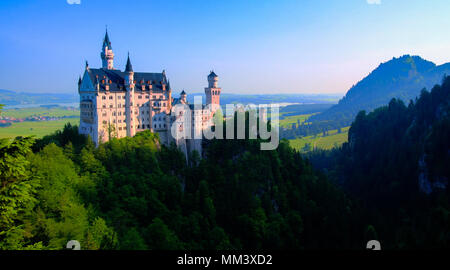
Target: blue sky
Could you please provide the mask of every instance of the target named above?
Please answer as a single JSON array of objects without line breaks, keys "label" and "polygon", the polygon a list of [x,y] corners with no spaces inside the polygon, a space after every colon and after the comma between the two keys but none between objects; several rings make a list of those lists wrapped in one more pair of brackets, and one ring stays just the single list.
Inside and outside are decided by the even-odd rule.
[{"label": "blue sky", "polygon": [[344,93],[355,83],[364,77],[380,63],[405,54],[419,55],[438,64],[450,61],[450,0],[381,0],[379,4],[368,4],[379,0],[180,0],[173,1],[126,0],[81,0],[80,4],[68,4],[66,0],[1,0],[0,5],[0,89],[9,89],[19,91],[77,93],[77,77],[84,71],[84,61],[88,60],[91,67],[101,66],[100,52],[105,30],[107,24],[115,56],[115,68],[124,69],[128,50],[135,71],[159,72],[165,69],[175,92],[185,89],[190,93],[203,91],[209,70],[213,69],[220,77],[219,83],[226,93]]}]

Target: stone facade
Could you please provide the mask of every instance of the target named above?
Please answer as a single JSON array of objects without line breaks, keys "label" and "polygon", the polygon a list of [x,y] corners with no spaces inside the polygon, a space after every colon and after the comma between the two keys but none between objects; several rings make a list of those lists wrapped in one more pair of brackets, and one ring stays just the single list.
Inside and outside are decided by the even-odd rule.
[{"label": "stone facade", "polygon": [[[182,91],[179,98],[172,98],[172,89],[164,70],[160,73],[134,72],[129,55],[124,72],[114,68],[114,56],[108,34],[106,31],[101,53],[102,69],[90,68],[86,61],[84,75],[79,79],[78,90],[80,97],[80,122],[79,133],[90,136],[96,145],[108,141],[111,137],[122,138],[128,136],[133,136],[139,131],[150,130],[159,134],[162,143],[167,144],[174,142],[187,153],[194,150],[201,152],[201,138],[196,140],[194,134],[199,134],[204,129],[210,127],[213,114],[220,105],[220,94],[221,90],[218,86],[218,77],[212,70],[208,77],[208,86],[205,90],[207,105],[199,105],[188,104],[186,92]],[[191,112],[191,116],[186,115],[187,111]],[[172,132],[172,125],[176,133]],[[178,112],[174,111],[177,106]],[[191,131],[186,133],[186,129]],[[183,108],[191,110],[179,109]]]}]

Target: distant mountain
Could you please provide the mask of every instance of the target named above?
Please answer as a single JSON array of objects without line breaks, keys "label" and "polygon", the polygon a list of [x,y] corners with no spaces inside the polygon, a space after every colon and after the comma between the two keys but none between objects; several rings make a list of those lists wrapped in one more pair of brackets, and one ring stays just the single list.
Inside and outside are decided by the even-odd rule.
[{"label": "distant mountain", "polygon": [[398,98],[408,103],[410,99],[415,99],[423,88],[431,89],[435,85],[441,83],[445,74],[450,74],[450,63],[438,66],[432,62],[425,60],[418,56],[405,55],[399,58],[395,58],[385,63],[380,64],[377,68],[366,77],[351,88],[338,104],[332,107],[326,111],[310,118],[311,121],[339,121],[343,124],[350,124],[360,110],[365,110],[369,112],[378,107],[388,104],[392,98]]},{"label": "distant mountain", "polygon": [[[235,104],[239,103],[243,104],[247,104],[251,103],[256,105],[260,104],[281,103],[290,103],[313,104],[336,104],[338,100],[342,97],[342,94],[239,94],[221,93],[221,105],[230,104]],[[205,98],[203,93],[193,93],[188,95],[188,102],[194,103],[194,96],[202,95],[203,99],[203,102],[205,102]]]},{"label": "distant mountain", "polygon": [[7,106],[21,105],[36,104],[50,104],[69,103],[73,103],[78,101],[78,94],[70,94],[60,93],[62,94],[54,93],[37,93],[17,92],[9,90],[0,89],[0,104],[3,104]]}]

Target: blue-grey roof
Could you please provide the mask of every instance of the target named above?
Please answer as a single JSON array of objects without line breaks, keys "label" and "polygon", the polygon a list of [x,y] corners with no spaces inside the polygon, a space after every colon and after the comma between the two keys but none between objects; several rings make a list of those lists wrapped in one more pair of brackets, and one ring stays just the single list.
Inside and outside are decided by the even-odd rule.
[{"label": "blue-grey roof", "polygon": [[210,77],[218,77],[215,73],[214,71],[210,71],[212,72],[207,76]]},{"label": "blue-grey roof", "polygon": [[179,98],[173,98],[172,105],[175,105],[181,103],[180,101],[182,100]]},{"label": "blue-grey roof", "polygon": [[[124,86],[126,73],[119,70],[99,69],[93,69],[89,68],[88,73],[92,81],[92,82],[96,83],[97,79],[100,84],[100,91],[105,91],[105,86],[101,82],[105,79],[105,83],[109,83],[109,80],[111,80],[111,84],[109,84],[109,91],[122,91],[126,90]],[[147,85],[148,81],[151,81],[152,87],[152,91],[163,91],[162,88],[161,81],[163,81],[163,73],[156,73],[134,72],[134,79],[136,82],[136,86],[135,90],[139,90],[142,82]]]}]

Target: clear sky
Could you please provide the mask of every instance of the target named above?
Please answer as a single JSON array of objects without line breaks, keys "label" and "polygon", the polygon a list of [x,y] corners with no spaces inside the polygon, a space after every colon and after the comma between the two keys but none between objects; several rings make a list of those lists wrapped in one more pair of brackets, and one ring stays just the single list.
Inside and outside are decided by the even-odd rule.
[{"label": "clear sky", "polygon": [[206,77],[212,68],[220,76],[219,83],[225,93],[344,93],[354,84],[383,62],[405,54],[419,55],[438,64],[450,62],[450,1],[446,0],[212,0],[180,0],[174,1],[122,0],[0,0],[0,89],[36,92],[77,92],[77,79],[84,69],[84,61],[88,60],[91,67],[101,67],[100,52],[106,24],[109,32],[115,57],[115,68],[124,69],[128,50],[135,71],[160,72],[165,69],[175,92],[185,89],[189,92],[201,92],[206,85]]}]

